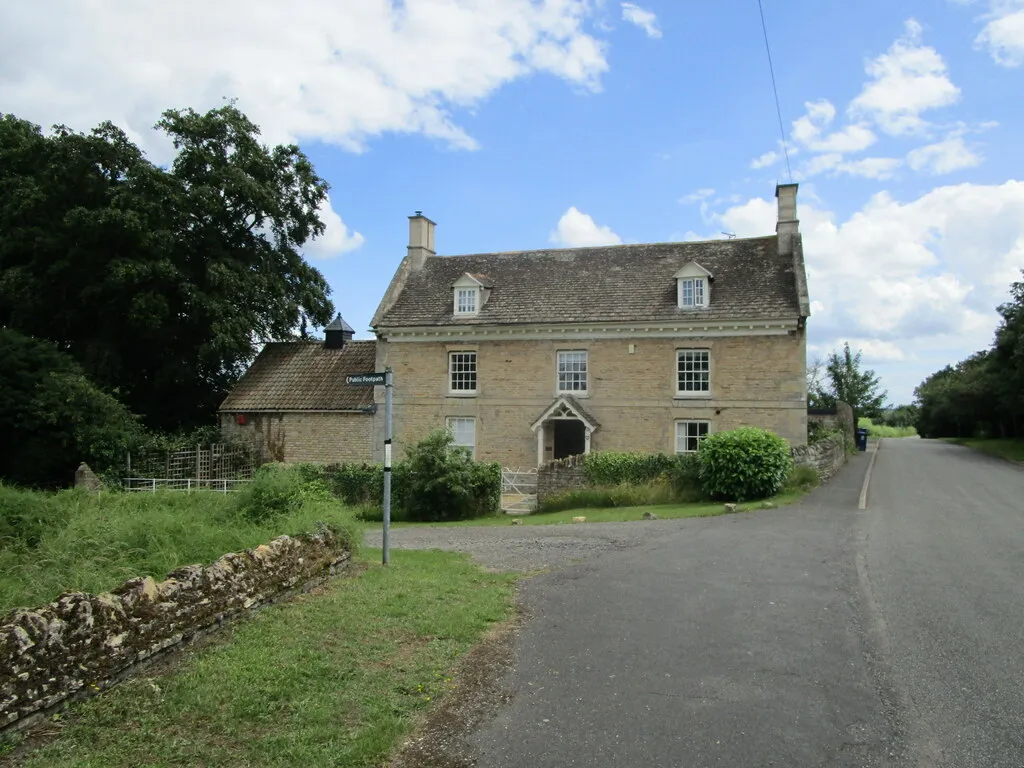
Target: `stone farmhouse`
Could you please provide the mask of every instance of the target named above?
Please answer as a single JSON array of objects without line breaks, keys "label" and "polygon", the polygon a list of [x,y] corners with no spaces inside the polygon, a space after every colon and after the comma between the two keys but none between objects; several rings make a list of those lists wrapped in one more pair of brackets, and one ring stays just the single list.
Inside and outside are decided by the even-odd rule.
[{"label": "stone farmhouse", "polygon": [[383,392],[344,387],[345,372],[393,369],[395,439],[398,453],[436,427],[447,427],[476,458],[516,468],[533,467],[552,459],[596,451],[691,452],[708,433],[749,425],[772,429],[794,445],[806,444],[806,326],[809,304],[796,204],[797,184],[777,186],[778,220],[775,235],[753,238],[445,256],[435,254],[435,224],[419,212],[410,218],[409,246],[371,322],[377,342],[351,341],[351,332],[328,327],[326,341],[268,345],[222,406],[222,425],[258,431],[282,446],[275,456],[288,461],[379,460],[382,454]]}]

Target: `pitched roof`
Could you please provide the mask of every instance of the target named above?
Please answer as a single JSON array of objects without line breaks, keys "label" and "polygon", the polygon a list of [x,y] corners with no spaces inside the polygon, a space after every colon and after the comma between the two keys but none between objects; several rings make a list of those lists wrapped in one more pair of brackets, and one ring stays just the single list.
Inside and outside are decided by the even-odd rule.
[{"label": "pitched roof", "polygon": [[[793,254],[779,254],[776,236],[759,238],[545,250],[426,258],[422,268],[411,273],[402,291],[380,320],[379,327],[545,323],[668,321],[691,318],[726,319],[773,319],[800,316],[800,310]],[[710,306],[704,309],[680,309],[677,305],[675,274],[688,263],[696,262],[713,275]],[[454,316],[451,285],[465,273],[486,276],[494,289],[476,316]]]},{"label": "pitched roof", "polygon": [[345,375],[374,371],[376,358],[375,341],[352,341],[339,349],[327,349],[321,341],[269,342],[219,407],[221,411],[263,412],[305,410],[354,410],[368,408],[373,405],[373,388],[349,386],[345,383]]},{"label": "pitched roof", "polygon": [[339,312],[333,321],[325,327],[325,331],[340,331],[350,333],[354,333],[354,330],[341,316]]}]

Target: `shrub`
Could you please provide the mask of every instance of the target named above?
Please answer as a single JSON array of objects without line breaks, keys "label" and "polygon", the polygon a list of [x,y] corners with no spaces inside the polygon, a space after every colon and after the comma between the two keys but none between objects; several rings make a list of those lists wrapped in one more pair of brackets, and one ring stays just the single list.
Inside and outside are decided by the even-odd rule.
[{"label": "shrub", "polygon": [[793,465],[790,470],[789,474],[784,485],[785,492],[805,492],[817,487],[820,483],[820,478],[817,471],[814,467],[807,465]]},{"label": "shrub", "polygon": [[618,452],[597,452],[588,455],[585,460],[584,475],[589,484],[596,486],[641,485],[654,481],[670,473],[675,465],[675,457],[662,454],[653,454]]},{"label": "shrub", "polygon": [[453,446],[453,436],[449,430],[435,430],[408,451],[403,473],[402,506],[405,519],[412,521],[435,521],[465,519],[500,512],[501,470],[497,464],[477,464],[465,450]]},{"label": "shrub", "polygon": [[669,481],[675,494],[674,501],[682,503],[699,501],[705,497],[700,481],[699,474],[700,466],[699,453],[685,453],[674,456],[671,469],[668,475]]},{"label": "shrub", "polygon": [[773,496],[781,489],[788,475],[792,461],[789,446],[783,438],[767,430],[749,427],[709,435],[704,441],[698,453],[700,464],[700,479],[703,489],[714,498],[739,501],[753,500]]},{"label": "shrub", "polygon": [[246,519],[257,524],[293,514],[306,503],[329,501],[332,497],[329,489],[321,477],[323,471],[314,465],[293,465],[267,464],[260,468],[251,482],[244,485],[236,497],[237,510]]}]

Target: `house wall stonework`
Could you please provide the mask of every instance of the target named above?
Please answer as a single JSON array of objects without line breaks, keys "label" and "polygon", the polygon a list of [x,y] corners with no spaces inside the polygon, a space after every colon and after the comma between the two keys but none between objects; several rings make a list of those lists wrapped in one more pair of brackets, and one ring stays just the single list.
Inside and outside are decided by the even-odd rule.
[{"label": "house wall stonework", "polygon": [[[588,354],[588,393],[576,396],[582,406],[601,425],[592,437],[591,450],[675,452],[675,421],[687,419],[708,419],[713,432],[757,425],[775,431],[794,445],[806,444],[805,336],[802,330],[786,335],[672,339],[630,338],[563,342],[555,340],[505,341],[474,341],[387,342],[385,337],[377,344],[377,371],[391,365],[394,372],[394,431],[398,455],[432,429],[444,426],[446,417],[465,416],[476,418],[476,458],[513,467],[537,466],[537,437],[530,427],[557,396],[556,359],[559,350],[586,350]],[[680,349],[710,349],[711,387],[710,397],[676,398],[676,351]],[[476,397],[454,396],[449,393],[448,352],[476,350],[478,383]],[[382,442],[383,389],[375,391],[379,407],[374,454],[379,458]],[[553,458],[550,437],[546,442],[544,460]]]},{"label": "house wall stonework", "polygon": [[345,462],[369,462],[373,460],[373,442],[374,418],[371,414],[330,412],[245,414],[245,425],[237,424],[237,414],[229,413],[221,414],[221,429],[226,438],[256,442],[266,460],[291,463],[308,462],[327,464]]}]

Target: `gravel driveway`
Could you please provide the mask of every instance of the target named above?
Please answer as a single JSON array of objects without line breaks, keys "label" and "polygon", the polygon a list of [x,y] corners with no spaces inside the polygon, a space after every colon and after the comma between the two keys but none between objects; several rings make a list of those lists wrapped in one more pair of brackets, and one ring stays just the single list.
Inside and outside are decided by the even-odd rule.
[{"label": "gravel driveway", "polygon": [[[694,519],[587,524],[456,527],[425,527],[391,529],[391,549],[437,549],[467,552],[483,566],[492,569],[524,572],[560,567],[582,561],[605,552],[623,550],[654,542],[667,531],[701,522]],[[381,531],[367,532],[365,546],[380,548],[381,544]]]}]

